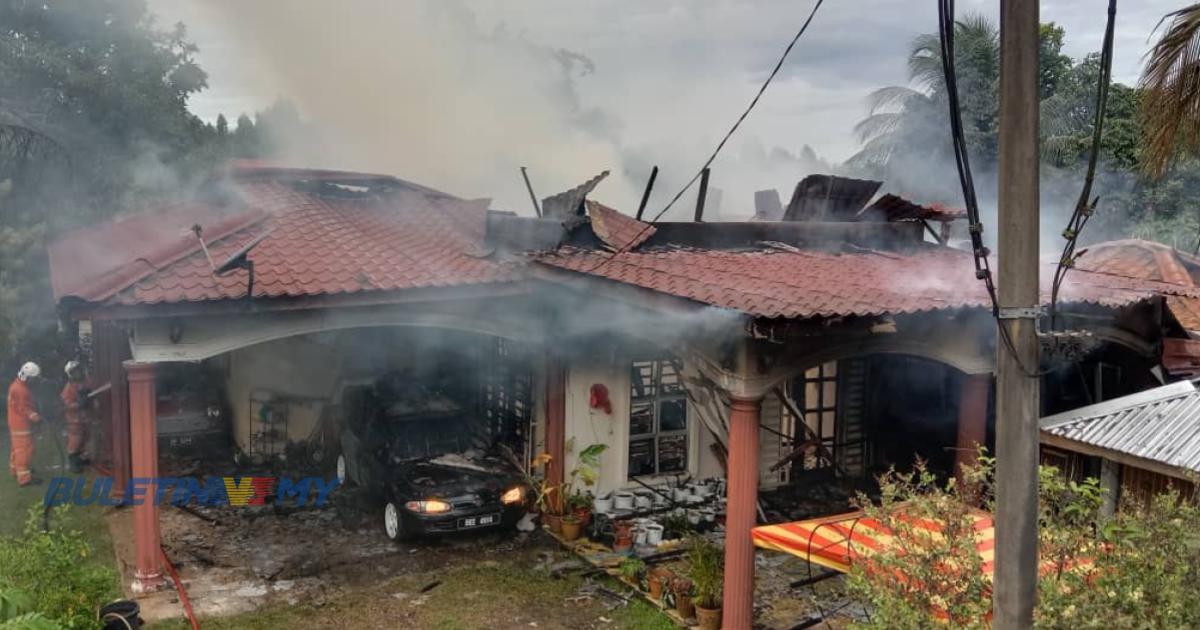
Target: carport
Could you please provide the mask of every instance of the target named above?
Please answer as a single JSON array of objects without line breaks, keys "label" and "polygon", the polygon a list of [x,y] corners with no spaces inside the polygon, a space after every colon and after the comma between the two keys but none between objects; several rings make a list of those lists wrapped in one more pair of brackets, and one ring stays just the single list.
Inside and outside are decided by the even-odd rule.
[{"label": "carport", "polygon": [[[387,176],[240,165],[194,202],[71,233],[50,245],[53,284],[66,326],[78,335],[80,350],[90,361],[93,381],[112,383],[111,393],[102,399],[115,493],[123,496],[129,478],[150,479],[160,476],[156,386],[165,363],[215,363],[225,372],[232,412],[230,434],[241,451],[265,450],[252,429],[255,382],[333,404],[344,385],[335,355],[359,347],[400,344],[395,353],[409,365],[422,363],[438,345],[467,347],[484,361],[493,422],[525,422],[518,430],[527,433],[532,421],[534,392],[554,392],[539,380],[545,375],[538,314],[524,298],[529,290],[510,264],[492,257],[482,248],[488,202],[463,200]],[[151,500],[132,507],[136,558],[132,589],[145,592],[160,587],[162,580],[158,508]],[[523,435],[523,448],[532,449],[533,435]],[[296,427],[285,436],[306,435],[307,428]],[[356,378],[371,379],[361,366]]]}]

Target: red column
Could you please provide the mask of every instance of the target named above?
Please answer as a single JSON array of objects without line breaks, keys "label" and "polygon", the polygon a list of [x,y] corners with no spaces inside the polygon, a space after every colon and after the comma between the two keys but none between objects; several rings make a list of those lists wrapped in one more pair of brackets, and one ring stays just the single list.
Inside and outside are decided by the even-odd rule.
[{"label": "red column", "polygon": [[956,475],[961,475],[962,467],[976,464],[976,450],[978,446],[987,446],[987,417],[990,387],[992,378],[991,374],[972,374],[966,376],[961,387],[956,447],[955,468]]},{"label": "red column", "polygon": [[111,385],[109,392],[104,396],[108,420],[109,453],[113,483],[112,497],[117,500],[124,497],[126,483],[131,475],[130,458],[129,397],[124,361],[129,357],[129,344],[127,334],[120,326],[111,322],[101,322],[97,327],[96,343],[103,348],[103,355],[105,362],[105,377]]},{"label": "red column", "polygon": [[725,570],[723,600],[723,629],[728,630],[748,630],[752,627],[754,588],[754,548],[750,531],[756,525],[757,509],[759,433],[761,398],[744,398],[732,397],[728,451],[726,539],[725,544]]},{"label": "red column", "polygon": [[[157,479],[158,473],[155,379],[155,364],[126,362],[125,366],[128,377],[130,410],[130,428],[133,478],[144,480]],[[140,503],[135,503],[133,509],[135,556],[135,570],[133,591],[144,592],[156,590],[162,585],[161,550],[161,539],[158,508],[155,499],[155,483],[142,482],[144,489]],[[137,500],[130,491],[129,499]]]},{"label": "red column", "polygon": [[547,480],[552,484],[563,484],[565,460],[566,369],[561,358],[547,354],[545,362],[545,449],[553,458],[546,468]]}]

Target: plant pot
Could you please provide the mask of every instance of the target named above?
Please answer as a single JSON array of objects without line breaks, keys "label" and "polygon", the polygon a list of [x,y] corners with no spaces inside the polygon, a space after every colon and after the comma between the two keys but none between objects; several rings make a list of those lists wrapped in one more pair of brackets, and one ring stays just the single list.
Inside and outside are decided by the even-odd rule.
[{"label": "plant pot", "polygon": [[661,600],[665,589],[675,576],[674,572],[669,569],[662,567],[651,569],[648,573],[649,588],[652,599]]},{"label": "plant pot", "polygon": [[703,630],[720,630],[721,626],[722,608],[706,608],[696,605],[694,607],[699,626]]},{"label": "plant pot", "polygon": [[561,520],[561,534],[565,541],[575,541],[581,536],[583,524],[576,518],[572,517]]},{"label": "plant pot", "polygon": [[588,508],[576,508],[573,512],[573,514],[579,521],[581,528],[585,528],[590,524],[592,516],[592,511]]},{"label": "plant pot", "polygon": [[551,532],[558,534],[562,533],[562,515],[544,514],[543,519]]},{"label": "plant pot", "polygon": [[653,574],[649,578],[649,593],[651,598],[655,600],[660,600],[662,599],[664,587],[663,582],[660,578]]},{"label": "plant pot", "polygon": [[690,595],[679,594],[677,593],[674,595],[675,599],[675,611],[685,620],[694,616],[695,612],[695,608]]}]

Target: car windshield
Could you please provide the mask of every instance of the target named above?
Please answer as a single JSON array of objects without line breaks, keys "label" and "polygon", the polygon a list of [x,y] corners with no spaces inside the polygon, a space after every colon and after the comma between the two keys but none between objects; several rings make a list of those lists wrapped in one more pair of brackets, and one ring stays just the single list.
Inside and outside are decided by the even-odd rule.
[{"label": "car windshield", "polygon": [[391,422],[391,450],[393,457],[403,460],[433,458],[443,455],[455,453],[462,453],[473,446],[466,420],[463,416],[430,416],[425,418],[410,418]]}]

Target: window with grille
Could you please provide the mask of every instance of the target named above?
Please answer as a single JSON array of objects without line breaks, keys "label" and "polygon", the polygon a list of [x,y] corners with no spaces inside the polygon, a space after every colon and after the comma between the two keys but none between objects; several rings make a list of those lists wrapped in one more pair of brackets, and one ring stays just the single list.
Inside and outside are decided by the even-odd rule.
[{"label": "window with grille", "polygon": [[[837,407],[837,362],[833,361],[805,370],[801,390],[801,410],[804,416],[804,421],[810,430],[809,435],[816,436],[830,453],[835,452]],[[829,463],[821,460],[813,449],[804,457],[804,469],[813,469]]]},{"label": "window with grille", "polygon": [[680,365],[676,359],[654,359],[633,362],[631,370],[631,396],[628,471],[629,477],[686,471],[688,459],[688,431],[687,402],[680,376]]}]

